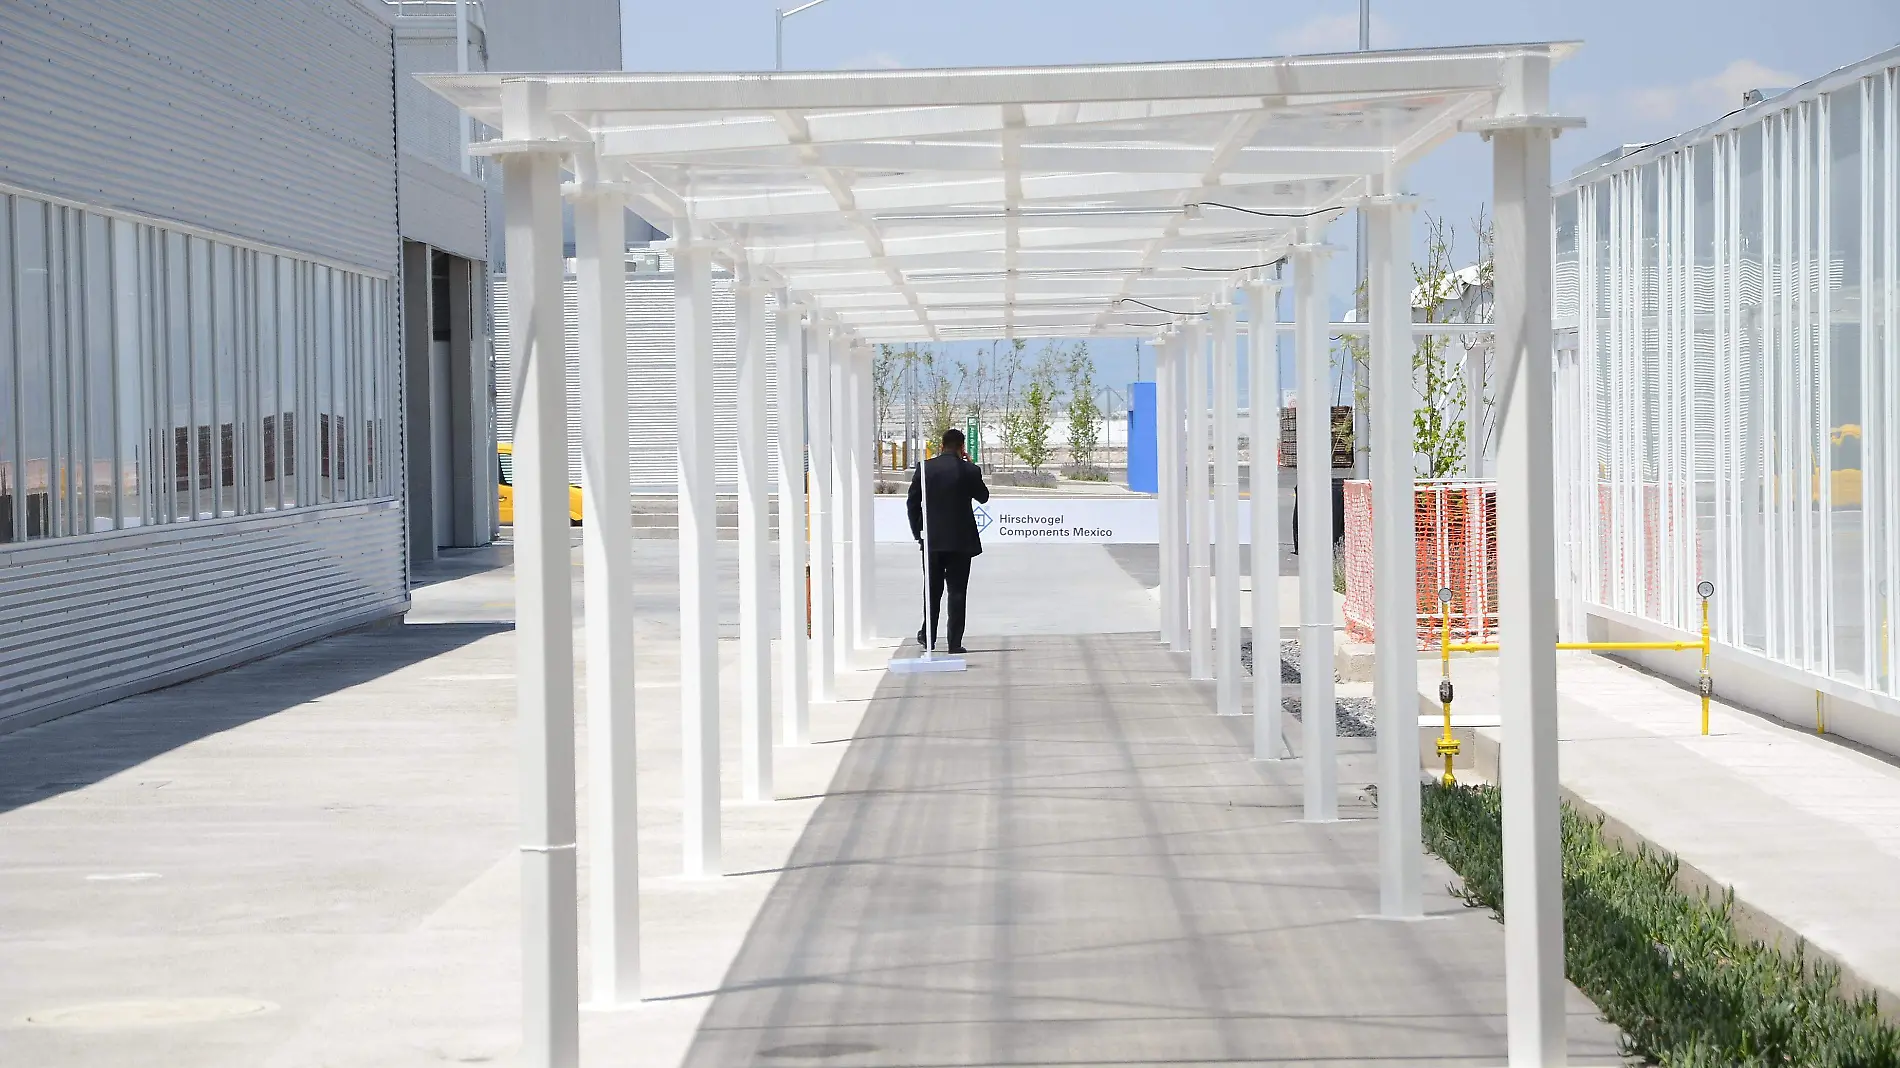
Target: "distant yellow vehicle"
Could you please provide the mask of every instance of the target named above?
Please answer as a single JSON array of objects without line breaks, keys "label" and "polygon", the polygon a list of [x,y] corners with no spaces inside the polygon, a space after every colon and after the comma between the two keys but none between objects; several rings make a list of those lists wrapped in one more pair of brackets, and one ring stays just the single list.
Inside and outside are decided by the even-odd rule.
[{"label": "distant yellow vehicle", "polygon": [[[512,443],[497,443],[498,501],[499,522],[503,525],[513,525]],[[582,521],[582,494],[579,486],[569,485],[569,515],[571,525],[580,525]]]},{"label": "distant yellow vehicle", "polygon": [[[1861,452],[1862,430],[1858,424],[1845,424],[1830,430],[1830,466],[1829,477],[1831,506],[1835,508],[1859,508],[1862,503],[1862,485]],[[1815,470],[1813,501],[1819,502],[1820,471]]]}]

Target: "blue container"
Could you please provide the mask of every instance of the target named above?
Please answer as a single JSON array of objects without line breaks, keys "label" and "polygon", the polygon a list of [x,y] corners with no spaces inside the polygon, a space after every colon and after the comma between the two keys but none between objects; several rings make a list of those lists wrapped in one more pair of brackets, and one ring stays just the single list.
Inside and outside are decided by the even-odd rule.
[{"label": "blue container", "polygon": [[1135,382],[1130,385],[1131,404],[1128,413],[1128,446],[1127,485],[1133,492],[1158,493],[1158,444],[1156,418],[1156,384],[1152,382]]}]

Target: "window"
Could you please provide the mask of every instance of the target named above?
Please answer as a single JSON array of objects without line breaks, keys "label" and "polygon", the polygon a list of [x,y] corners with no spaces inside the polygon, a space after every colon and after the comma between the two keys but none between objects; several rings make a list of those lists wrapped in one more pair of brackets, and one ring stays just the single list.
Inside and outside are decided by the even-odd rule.
[{"label": "window", "polygon": [[[388,280],[25,196],[0,194],[0,544],[380,496],[390,489],[393,354]],[[314,449],[320,461],[313,469],[296,461]]]}]

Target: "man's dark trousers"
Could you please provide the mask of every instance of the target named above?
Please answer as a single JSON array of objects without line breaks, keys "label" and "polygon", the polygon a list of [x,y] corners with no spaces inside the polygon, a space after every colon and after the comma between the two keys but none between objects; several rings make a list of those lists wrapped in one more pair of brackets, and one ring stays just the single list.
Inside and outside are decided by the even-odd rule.
[{"label": "man's dark trousers", "polygon": [[929,588],[929,616],[926,633],[931,636],[938,634],[937,625],[940,615],[940,608],[947,586],[948,593],[947,648],[954,649],[961,648],[965,625],[966,596],[971,569],[972,553],[952,552],[931,552],[928,572]]}]

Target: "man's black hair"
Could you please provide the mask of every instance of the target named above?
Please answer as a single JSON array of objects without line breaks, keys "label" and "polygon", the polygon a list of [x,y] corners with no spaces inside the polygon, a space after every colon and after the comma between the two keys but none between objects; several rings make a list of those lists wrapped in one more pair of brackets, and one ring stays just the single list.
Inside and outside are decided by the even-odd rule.
[{"label": "man's black hair", "polygon": [[960,430],[954,427],[945,430],[942,436],[941,443],[946,450],[952,450],[961,449],[965,444],[965,434]]}]

